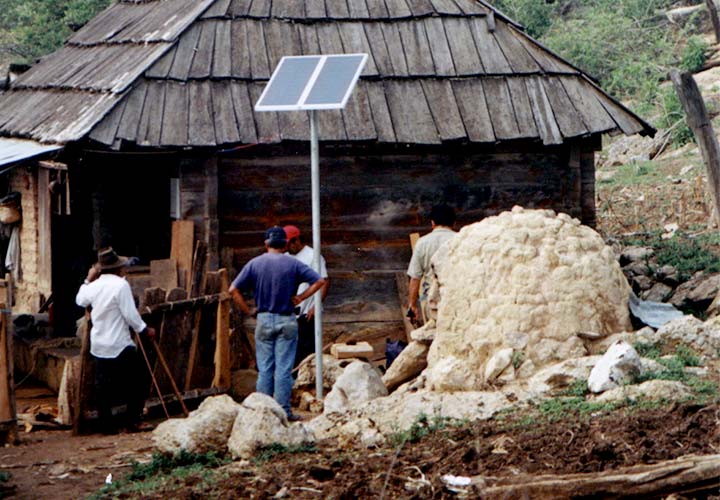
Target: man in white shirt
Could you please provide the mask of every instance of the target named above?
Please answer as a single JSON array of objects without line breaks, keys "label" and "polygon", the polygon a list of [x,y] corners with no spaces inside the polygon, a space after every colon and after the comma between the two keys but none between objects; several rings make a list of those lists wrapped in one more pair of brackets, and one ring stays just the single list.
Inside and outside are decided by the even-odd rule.
[{"label": "man in white shirt", "polygon": [[[147,370],[140,364],[135,344],[131,336],[130,327],[139,334],[144,333],[151,337],[155,335],[154,329],[147,327],[136,308],[129,283],[123,277],[127,259],[120,257],[111,247],[98,251],[98,263],[91,267],[84,283],[77,293],[76,302],[80,307],[91,308],[90,352],[95,362],[95,386],[101,429],[107,433],[115,433],[120,426],[132,431],[139,430],[145,395],[144,388],[148,386],[145,374]],[[125,404],[127,408],[124,421],[119,423],[115,422],[112,415],[112,406]]]},{"label": "man in white shirt", "polygon": [[[428,292],[434,279],[431,264],[432,257],[445,242],[455,237],[456,233],[452,230],[455,222],[455,211],[447,205],[441,204],[433,207],[430,215],[432,231],[418,240],[415,246],[407,272],[410,279],[408,293],[409,308],[417,319],[419,315],[418,298],[422,303],[425,319],[432,319],[433,315],[431,309],[436,308],[438,304],[433,304],[428,301]],[[422,295],[420,292],[422,280]]]},{"label": "man in white shirt", "polygon": [[[298,316],[298,343],[294,367],[297,367],[304,359],[315,351],[314,322],[315,305],[313,296],[300,303],[297,308]],[[283,228],[286,234],[288,253],[306,265],[314,269],[313,264],[313,248],[304,244],[300,231],[296,226],[288,225]],[[329,280],[325,260],[321,255],[320,260],[320,276],[326,281],[321,290],[323,303],[327,295]],[[301,283],[298,288],[297,292],[298,296],[309,287],[308,283]]]}]

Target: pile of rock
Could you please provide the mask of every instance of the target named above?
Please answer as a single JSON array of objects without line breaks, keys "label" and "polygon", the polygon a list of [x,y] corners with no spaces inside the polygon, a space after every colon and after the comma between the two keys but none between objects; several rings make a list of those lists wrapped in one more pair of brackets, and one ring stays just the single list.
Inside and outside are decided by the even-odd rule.
[{"label": "pile of rock", "polygon": [[698,312],[706,312],[716,315],[720,306],[720,301],[715,302],[720,290],[720,273],[706,273],[700,270],[688,279],[684,279],[674,267],[669,265],[659,266],[654,250],[649,247],[630,246],[623,249],[620,255],[619,260],[623,272],[634,291],[641,299],[656,302],[667,302],[678,308]]},{"label": "pile of rock", "polygon": [[214,451],[223,454],[229,452],[233,458],[249,458],[260,448],[274,444],[282,444],[288,446],[298,445],[314,441],[314,435],[301,423],[289,423],[282,407],[270,397],[259,393],[252,393],[240,405],[228,396],[224,395],[208,398],[186,418],[169,420],[160,424],[153,432],[153,441],[157,451],[174,455],[182,450],[200,454]]}]

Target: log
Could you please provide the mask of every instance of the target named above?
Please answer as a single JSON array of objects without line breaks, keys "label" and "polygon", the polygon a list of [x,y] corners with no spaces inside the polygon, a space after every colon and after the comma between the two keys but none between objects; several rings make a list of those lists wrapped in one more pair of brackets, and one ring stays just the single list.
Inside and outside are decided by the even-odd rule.
[{"label": "log", "polygon": [[221,293],[217,294],[182,300],[171,302],[165,302],[145,307],[141,312],[141,316],[147,316],[155,313],[179,310],[190,310],[207,305],[213,304],[230,296],[226,293]]},{"label": "log", "polygon": [[718,12],[717,7],[714,0],[705,0],[706,5],[711,19],[715,35],[716,43],[720,43],[720,17],[718,16]]},{"label": "log", "polygon": [[200,325],[202,317],[202,309],[199,309],[194,312],[194,322],[192,332],[192,337],[185,380],[184,389],[186,391],[190,390],[192,383],[193,374],[198,355],[200,329]]},{"label": "log", "polygon": [[559,475],[537,475],[523,474],[500,478],[479,476],[473,477],[471,483],[475,488],[474,493],[483,498],[605,498],[628,497],[644,498],[649,497],[663,497],[673,494],[681,495],[717,492],[720,475],[720,454],[701,456],[688,456],[651,465],[640,465],[602,472]]},{"label": "log", "polygon": [[671,78],[685,113],[688,124],[695,136],[707,171],[709,189],[714,203],[714,212],[716,223],[720,224],[720,149],[703,99],[692,74],[688,72],[681,73],[675,70],[671,74]]}]

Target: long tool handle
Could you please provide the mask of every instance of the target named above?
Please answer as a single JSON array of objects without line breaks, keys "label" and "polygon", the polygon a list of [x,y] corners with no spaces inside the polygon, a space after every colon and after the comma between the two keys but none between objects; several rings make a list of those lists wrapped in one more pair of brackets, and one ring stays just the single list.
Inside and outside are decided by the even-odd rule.
[{"label": "long tool handle", "polygon": [[183,410],[185,416],[189,416],[189,412],[185,404],[181,394],[178,388],[167,363],[165,358],[160,350],[159,346],[156,340],[153,337],[151,340],[156,351],[158,359],[160,362],[169,379],[172,386],[174,392]]},{"label": "long tool handle", "polygon": [[164,399],[162,394],[158,383],[154,375],[149,359],[145,350],[140,336],[137,334],[137,342],[143,355],[145,361],[147,366],[156,392],[160,400],[162,407],[167,418],[169,419],[170,417],[169,413],[165,404]]}]

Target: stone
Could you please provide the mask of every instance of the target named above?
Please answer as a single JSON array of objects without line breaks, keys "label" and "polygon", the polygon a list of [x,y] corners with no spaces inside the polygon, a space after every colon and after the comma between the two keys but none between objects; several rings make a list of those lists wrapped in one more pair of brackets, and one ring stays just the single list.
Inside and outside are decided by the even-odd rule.
[{"label": "stone", "polygon": [[261,393],[253,393],[244,400],[239,406],[227,444],[227,448],[234,459],[252,457],[257,450],[263,447],[275,444],[287,446],[296,446],[306,443],[313,443],[315,439],[314,435],[301,423],[290,424],[283,409],[273,398]]},{"label": "stone", "polygon": [[[602,356],[584,356],[584,357],[569,359],[562,362],[547,366],[528,379],[518,392],[520,400],[544,398],[560,392],[566,389],[577,380],[587,380],[592,369],[600,360]],[[517,390],[514,388],[505,388],[505,390]]]},{"label": "stone", "polygon": [[311,393],[304,390],[300,395],[300,400],[298,404],[298,409],[302,411],[309,411],[311,404],[316,400],[315,396]]},{"label": "stone", "polygon": [[369,401],[379,397],[387,396],[388,392],[378,371],[371,364],[360,361],[353,361],[338,378],[332,389],[325,399],[324,408],[324,413],[342,413],[358,406],[364,405]]},{"label": "stone", "polygon": [[646,261],[654,255],[654,250],[650,247],[630,246],[624,248],[620,256],[620,265],[623,266],[635,262],[641,262],[646,263]]},{"label": "stone", "polygon": [[665,284],[673,288],[679,285],[679,275],[677,270],[674,266],[670,265],[664,265],[655,271],[655,275],[657,279],[661,281]]},{"label": "stone", "polygon": [[647,276],[642,275],[640,276],[634,276],[632,279],[632,283],[633,289],[638,293],[648,290],[654,286],[654,282],[651,278]]},{"label": "stone", "polygon": [[396,389],[397,387],[420,374],[427,366],[427,355],[429,348],[428,344],[416,341],[412,341],[398,356],[382,378],[383,382],[389,391]]},{"label": "stone", "polygon": [[[355,360],[349,359],[338,360],[328,354],[323,354],[323,386],[326,391],[330,391],[337,379],[343,372],[345,368]],[[299,365],[298,373],[294,388],[301,390],[308,388],[315,388],[315,356],[309,356]]]},{"label": "stone", "polygon": [[614,334],[587,343],[589,354],[594,355],[601,355],[605,353],[610,346],[620,341],[628,342],[631,345],[638,341],[637,332],[622,332]]},{"label": "stone", "polygon": [[152,433],[152,440],[157,450],[163,453],[175,454],[183,450],[192,453],[202,454],[212,452],[224,454],[227,450],[227,443],[236,417],[241,406],[226,394],[205,399],[196,410],[192,411],[187,418],[171,419],[159,424]]},{"label": "stone", "polygon": [[486,382],[491,382],[497,378],[511,365],[513,353],[514,352],[512,348],[506,348],[498,351],[491,357],[485,366],[485,370],[484,377]]},{"label": "stone", "polygon": [[676,401],[685,399],[691,396],[692,394],[688,387],[682,383],[677,381],[663,380],[650,380],[641,384],[635,385],[627,385],[611,389],[596,397],[594,401],[601,402],[610,402],[623,401],[627,399],[635,402],[638,398],[653,400],[659,400]]},{"label": "stone", "polygon": [[430,345],[435,338],[436,330],[433,328],[428,328],[428,324],[414,330],[410,333],[410,337],[412,341],[424,343]]},{"label": "stone", "polygon": [[651,274],[651,270],[647,264],[643,262],[633,262],[623,267],[622,270],[625,276],[629,279],[639,276],[648,276]]},{"label": "stone", "polygon": [[[517,206],[511,211],[463,227],[456,237],[444,245],[445,255],[433,257],[440,287],[437,332],[428,355],[427,381],[436,391],[479,390],[485,385],[485,366],[496,352],[510,347],[506,332],[522,333],[529,337],[523,354],[537,369],[585,352],[583,343],[575,334],[580,331],[594,331],[605,335],[631,329],[628,302],[630,288],[612,251],[597,232],[567,215],[547,210],[526,210]],[[517,377],[529,375],[526,369],[517,371]],[[442,376],[451,374],[451,381]]]},{"label": "stone", "polygon": [[401,393],[397,391],[390,396],[375,399],[345,414],[324,414],[308,422],[308,427],[319,440],[336,438],[341,446],[355,446],[360,443],[366,446],[376,446],[386,441],[389,436],[408,430],[422,415],[431,422],[438,419],[453,419],[457,421],[469,421],[484,420],[492,417],[502,410],[514,405],[500,391],[475,391],[448,393],[425,391]]},{"label": "stone", "polygon": [[641,372],[642,366],[639,356],[635,350],[629,343],[622,341],[618,341],[610,346],[608,350],[593,368],[588,379],[588,387],[591,392],[598,393],[612,389],[630,381]]},{"label": "stone", "polygon": [[645,291],[641,294],[641,298],[646,301],[659,302],[663,302],[673,293],[673,288],[661,282],[655,282],[650,289]]},{"label": "stone", "polygon": [[231,386],[230,391],[233,397],[240,401],[256,390],[256,385],[258,374],[256,370],[248,369],[242,369],[231,372]]},{"label": "stone", "polygon": [[671,348],[677,345],[686,345],[698,353],[707,357],[714,359],[720,358],[720,317],[712,318],[703,323],[703,322],[691,315],[687,315],[667,323],[656,331],[652,339],[655,342],[659,342]]},{"label": "stone", "polygon": [[679,308],[690,308],[696,310],[705,310],[710,306],[720,290],[720,273],[704,274],[699,273],[689,280],[678,287],[668,302]]},{"label": "stone", "polygon": [[338,343],[331,346],[331,352],[332,356],[339,360],[344,359],[358,358],[369,359],[373,358],[374,352],[373,347],[367,342],[359,342],[355,344]]}]

